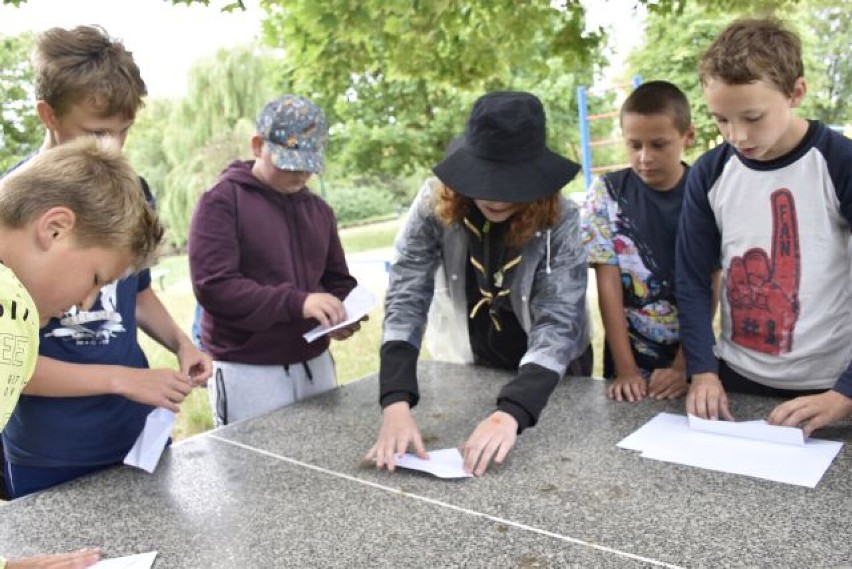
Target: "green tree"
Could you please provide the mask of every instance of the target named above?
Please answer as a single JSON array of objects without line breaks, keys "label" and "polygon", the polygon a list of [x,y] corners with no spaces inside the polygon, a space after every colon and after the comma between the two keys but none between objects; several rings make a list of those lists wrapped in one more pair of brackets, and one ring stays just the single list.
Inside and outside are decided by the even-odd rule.
[{"label": "green tree", "polygon": [[43,137],[43,130],[35,109],[33,89],[33,71],[28,59],[35,37],[31,34],[27,33],[17,36],[0,37],[0,173],[37,148]]},{"label": "green tree", "polygon": [[158,203],[162,200],[165,187],[165,179],[172,166],[167,157],[163,145],[163,135],[177,102],[167,99],[153,99],[146,102],[143,108],[137,115],[136,120],[129,133],[124,150],[134,168],[147,180]]},{"label": "green tree", "polygon": [[[465,2],[404,0],[363,2],[332,0],[325,2],[264,0],[262,4],[269,14],[263,25],[268,44],[285,49],[290,66],[286,70],[296,90],[309,95],[328,111],[333,126],[329,152],[332,161],[351,173],[388,177],[422,170],[442,156],[450,139],[461,132],[472,101],[485,91],[500,89],[531,90],[545,99],[554,126],[566,107],[572,107],[575,89],[554,90],[591,79],[602,35],[584,33],[583,8],[576,2],[558,3],[542,0],[519,3],[512,0],[480,0]],[[568,129],[553,129],[556,146],[568,147]],[[566,124],[576,126],[575,110]]]},{"label": "green tree", "polygon": [[276,67],[282,65],[278,59],[253,47],[246,46],[219,51],[214,57],[197,61],[189,71],[187,95],[178,101],[152,101],[141,113],[128,144],[128,152],[132,162],[149,180],[157,198],[160,212],[170,229],[169,237],[175,246],[182,247],[186,244],[189,221],[199,195],[212,183],[229,162],[250,154],[250,138],[254,130],[255,118],[261,107],[283,89]]},{"label": "green tree", "polygon": [[849,98],[852,93],[852,60],[849,56],[849,43],[847,31],[852,27],[852,0],[807,0],[791,9],[789,21],[799,23],[799,30],[802,36],[805,62],[805,74],[809,89],[802,111],[805,116],[818,119],[830,125],[849,125],[852,121],[852,108],[849,103]]},{"label": "green tree", "polygon": [[699,59],[718,33],[735,18],[773,15],[780,18],[802,37],[805,75],[809,85],[809,92],[799,112],[801,116],[820,119],[830,124],[842,124],[850,121],[850,108],[847,102],[848,95],[852,90],[852,61],[847,57],[848,43],[842,31],[852,22],[852,0],[804,0],[800,2],[777,2],[757,3],[761,9],[749,11],[726,11],[715,5],[704,7],[697,4],[688,4],[679,13],[654,12],[649,15],[646,24],[644,43],[630,54],[628,61],[630,74],[638,73],[644,80],[661,79],[672,81],[685,91],[692,105],[693,119],[697,131],[696,146],[690,154],[694,157],[719,140],[719,134],[705,103],[697,72]]},{"label": "green tree", "polygon": [[710,45],[717,34],[731,21],[736,18],[736,14],[689,5],[678,14],[666,13],[651,13],[647,19],[643,44],[632,52],[628,58],[629,75],[639,74],[643,81],[666,80],[675,84],[685,92],[690,102],[693,120],[696,130],[696,143],[689,156],[698,156],[718,139],[718,131],[705,103],[701,86],[698,81],[698,62],[704,50]]},{"label": "green tree", "polygon": [[181,248],[186,244],[189,221],[200,193],[209,187],[230,161],[250,155],[250,138],[254,131],[254,120],[261,107],[283,89],[276,67],[282,64],[276,57],[254,47],[244,46],[220,51],[215,56],[197,61],[189,71],[187,95],[178,100],[150,100],[138,115],[126,146],[126,151],[133,165],[148,181],[157,199],[159,211],[169,228],[169,237],[173,245]]}]

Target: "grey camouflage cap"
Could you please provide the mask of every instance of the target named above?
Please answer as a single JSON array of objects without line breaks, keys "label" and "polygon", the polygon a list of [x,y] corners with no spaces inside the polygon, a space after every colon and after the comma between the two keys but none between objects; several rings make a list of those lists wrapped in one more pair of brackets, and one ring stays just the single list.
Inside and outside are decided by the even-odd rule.
[{"label": "grey camouflage cap", "polygon": [[265,140],[265,144],[271,155],[273,163],[277,168],[284,170],[318,173],[323,170],[323,156],[325,140],[327,132],[327,123],[323,111],[311,101],[301,96],[287,94],[267,103],[260,112],[257,121],[257,131]]}]

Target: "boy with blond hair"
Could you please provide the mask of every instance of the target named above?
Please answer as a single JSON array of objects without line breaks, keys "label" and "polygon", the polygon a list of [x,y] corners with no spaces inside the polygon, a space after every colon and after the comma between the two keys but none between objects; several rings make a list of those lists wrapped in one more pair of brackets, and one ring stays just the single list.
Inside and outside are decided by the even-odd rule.
[{"label": "boy with blond hair", "polygon": [[[102,286],[149,264],[163,235],[163,229],[156,215],[146,202],[137,176],[123,157],[115,141],[107,138],[82,137],[76,141],[41,153],[11,175],[0,181],[0,333],[4,348],[0,353],[0,432],[4,429],[20,395],[33,373],[38,355],[39,327],[76,305],[87,310],[94,302]],[[0,557],[0,567],[17,568],[44,566],[49,562],[68,567],[84,567],[99,560],[99,550],[84,549],[73,553],[5,561]]]},{"label": "boy with blond hair", "polygon": [[618,401],[639,401],[648,396],[659,399],[680,397],[686,393],[685,363],[680,349],[674,288],[675,237],[689,167],[682,160],[683,151],[695,140],[689,103],[684,93],[675,85],[666,81],[650,81],[639,86],[625,100],[620,111],[620,123],[631,167],[602,175],[589,187],[584,209],[583,238],[590,264],[595,271],[600,309],[605,330],[603,373],[605,378],[614,380],[607,388],[608,397]]},{"label": "boy with blond hair", "polygon": [[[803,427],[806,434],[852,414],[852,288],[848,285],[852,258],[852,177],[848,174],[852,156],[852,141],[819,122],[799,118],[795,112],[807,92],[799,38],[776,19],[752,19],[733,22],[715,40],[700,60],[699,75],[708,107],[725,142],[701,156],[690,172],[678,239],[677,258],[677,298],[680,309],[681,337],[692,381],[687,398],[687,411],[704,418],[731,418],[726,391],[736,391],[794,399],[777,406],[767,418],[771,424]],[[712,327],[710,273],[720,263],[723,277],[721,299],[722,331],[715,348]]]},{"label": "boy with blond hair", "polygon": [[[12,497],[21,496],[121,462],[142,429],[147,416],[154,405],[176,411],[194,383],[203,383],[211,373],[210,358],[199,352],[170,316],[150,286],[150,273],[146,270],[105,286],[89,310],[71,309],[59,318],[54,317],[41,332],[40,356],[33,375],[3,435],[8,491]],[[69,30],[55,27],[39,35],[34,52],[36,109],[47,131],[41,153],[85,134],[112,135],[122,146],[147,90],[130,52],[99,27],[82,26]],[[150,368],[137,338],[137,323],[147,334],[177,355],[180,370]],[[137,178],[148,201],[153,200],[143,179]]]}]

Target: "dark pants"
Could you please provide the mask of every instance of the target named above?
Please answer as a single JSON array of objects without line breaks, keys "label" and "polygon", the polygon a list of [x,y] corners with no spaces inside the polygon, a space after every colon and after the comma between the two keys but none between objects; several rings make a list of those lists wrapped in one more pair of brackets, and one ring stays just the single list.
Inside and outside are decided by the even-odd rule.
[{"label": "dark pants", "polygon": [[0,437],[0,500],[10,500],[8,489],[7,491],[6,476],[6,466],[5,455],[2,441],[2,437]]},{"label": "dark pants", "polygon": [[593,363],[594,355],[591,343],[585,352],[568,364],[565,374],[566,376],[589,377],[592,375]]},{"label": "dark pants", "polygon": [[96,471],[104,469],[112,465],[105,465],[74,467],[61,467],[57,468],[37,467],[15,466],[7,462],[4,465],[4,473],[6,477],[7,487],[10,499],[16,499],[38,491],[46,489]]},{"label": "dark pants", "polygon": [[793,398],[806,395],[812,395],[824,393],[826,389],[812,390],[792,390],[769,387],[751,380],[732,369],[725,361],[720,359],[719,362],[719,377],[726,391],[748,394],[782,398]]}]

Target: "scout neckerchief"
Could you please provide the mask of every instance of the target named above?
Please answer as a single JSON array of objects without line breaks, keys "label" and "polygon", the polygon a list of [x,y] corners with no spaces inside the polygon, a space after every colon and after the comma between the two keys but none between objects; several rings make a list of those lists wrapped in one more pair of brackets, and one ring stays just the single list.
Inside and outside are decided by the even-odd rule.
[{"label": "scout neckerchief", "polygon": [[502,231],[496,235],[492,234],[493,224],[487,220],[478,208],[472,207],[470,212],[463,218],[464,225],[470,235],[468,242],[470,261],[473,266],[479,292],[481,296],[470,311],[469,318],[473,319],[481,308],[487,306],[489,316],[494,327],[498,332],[502,331],[498,311],[495,306],[497,299],[508,297],[514,275],[522,257],[516,250],[505,245]]}]

